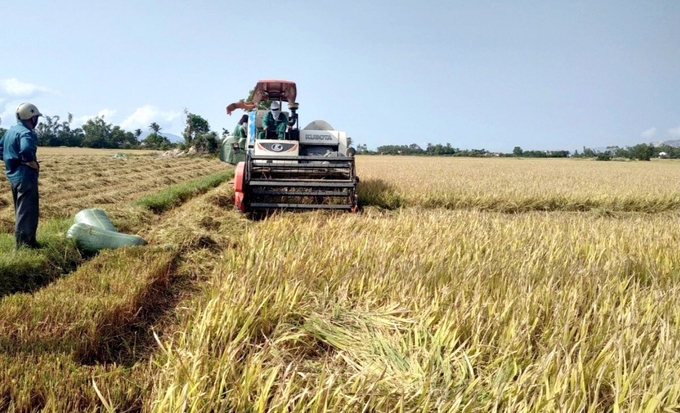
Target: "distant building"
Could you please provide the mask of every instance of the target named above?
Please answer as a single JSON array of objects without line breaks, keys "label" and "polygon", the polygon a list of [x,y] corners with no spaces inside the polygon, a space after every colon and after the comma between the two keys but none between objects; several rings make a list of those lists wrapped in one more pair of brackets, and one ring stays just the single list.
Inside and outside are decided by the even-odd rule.
[{"label": "distant building", "polygon": [[668,159],[669,157],[668,153],[664,152],[659,152],[659,159]]}]

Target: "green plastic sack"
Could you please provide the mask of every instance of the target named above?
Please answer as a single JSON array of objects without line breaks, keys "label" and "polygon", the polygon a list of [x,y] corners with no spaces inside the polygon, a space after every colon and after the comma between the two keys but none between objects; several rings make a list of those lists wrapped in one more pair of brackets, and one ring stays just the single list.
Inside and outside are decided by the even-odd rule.
[{"label": "green plastic sack", "polygon": [[67,232],[67,237],[75,239],[79,247],[84,250],[94,252],[103,249],[108,249],[118,248],[126,246],[145,245],[146,241],[142,238],[136,235],[131,235],[119,233],[106,215],[102,209],[94,208],[82,210],[76,214],[73,224]]},{"label": "green plastic sack", "polygon": [[82,223],[76,223],[70,227],[67,233],[67,237],[74,238],[79,247],[84,250],[94,252],[103,249],[113,249],[126,246],[145,245],[146,241],[142,238],[136,235],[123,234],[118,232],[103,229],[90,225]]},{"label": "green plastic sack", "polygon": [[106,214],[102,209],[97,208],[88,209],[82,210],[75,215],[74,222],[77,223],[81,223],[96,227],[102,229],[110,231],[118,231],[109,219]]}]

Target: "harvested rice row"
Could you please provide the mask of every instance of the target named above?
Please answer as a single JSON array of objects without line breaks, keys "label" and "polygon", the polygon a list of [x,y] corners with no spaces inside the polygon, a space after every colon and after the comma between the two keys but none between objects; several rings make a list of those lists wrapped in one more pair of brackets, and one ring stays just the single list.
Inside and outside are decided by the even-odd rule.
[{"label": "harvested rice row", "polygon": [[111,206],[123,204],[132,200],[157,193],[164,188],[172,186],[181,185],[187,182],[209,176],[206,174],[212,171],[212,175],[221,171],[227,173],[230,171],[223,168],[215,171],[209,169],[201,171],[197,171],[170,178],[165,178],[154,181],[150,180],[139,182],[133,185],[128,185],[124,187],[108,188],[99,192],[83,192],[80,197],[66,198],[46,205],[43,209],[45,216],[54,217],[65,217],[72,216],[82,209],[95,207],[110,208]]},{"label": "harvested rice row", "polygon": [[[60,171],[43,172],[41,176],[41,215],[43,219],[71,217],[81,209],[125,203],[165,187],[233,168],[216,159],[196,157],[164,159],[160,165],[165,165],[166,170],[150,170],[146,172],[131,173],[125,161],[117,160],[116,168],[117,178],[116,183],[103,184],[97,177],[86,178],[82,177],[91,169],[97,170],[103,167],[90,160],[83,170],[75,169]],[[3,174],[0,179],[6,183],[0,183],[0,188],[6,186],[7,191],[0,191],[0,231],[6,233],[13,232],[13,209],[11,195],[6,179]],[[141,159],[136,162],[149,162]],[[131,161],[135,161],[134,156]]]},{"label": "harvested rice row", "polygon": [[[4,373],[0,378],[0,410],[31,411],[41,409],[56,411],[88,411],[102,409],[109,403],[124,411],[141,410],[155,374],[153,364],[148,362],[148,354],[132,354],[133,350],[145,352],[155,343],[148,341],[153,328],[161,337],[172,332],[157,325],[171,308],[175,295],[182,295],[181,279],[195,277],[194,266],[208,256],[218,255],[222,245],[229,249],[234,243],[229,228],[238,232],[245,219],[234,211],[231,186],[225,185],[166,213],[156,225],[150,226],[156,217],[137,208],[127,209],[121,206],[111,211],[112,220],[139,231],[150,242],[150,246],[104,251],[69,276],[47,286],[33,295],[21,294],[8,297],[0,304],[0,311],[6,316],[0,323],[0,368]],[[211,235],[220,221],[226,216],[221,234]],[[162,314],[152,315],[160,304],[165,307]],[[124,368],[121,362],[132,363]]]},{"label": "harvested rice row", "polygon": [[98,256],[79,267],[75,272],[32,294],[17,294],[5,297],[0,304],[0,350],[5,354],[32,353],[63,353],[69,355],[77,362],[89,362],[99,359],[115,358],[113,351],[117,341],[144,312],[153,308],[155,299],[161,296],[164,288],[169,282],[170,270],[176,255],[170,251],[157,251],[141,247],[104,251]]},{"label": "harvested rice row", "polygon": [[143,342],[149,340],[148,324],[159,306],[163,305],[172,274],[171,269],[176,256],[173,252],[136,247],[107,251],[80,267],[76,271],[33,294],[18,294],[6,297],[0,304],[0,372],[0,408],[4,411],[89,411],[101,409],[104,405],[93,383],[106,389],[102,400],[114,398],[117,404],[126,406],[126,411],[140,407],[151,381],[150,365],[142,363],[126,368],[119,364],[140,356],[130,353]]},{"label": "harvested rice row", "polygon": [[19,353],[17,354],[0,354],[0,412],[31,412],[35,411],[54,412],[83,412],[106,411],[106,406],[102,400],[116,400],[116,408],[127,407],[118,411],[140,411],[152,383],[149,364],[137,364],[129,368],[113,363],[109,364],[83,365],[74,361],[69,355],[62,353]]},{"label": "harvested rice row", "polygon": [[[125,170],[119,170],[114,182],[104,180],[98,177],[81,177],[76,181],[72,181],[69,183],[62,183],[59,188],[52,187],[53,191],[46,189],[47,194],[45,198],[52,202],[68,198],[68,196],[78,197],[91,194],[93,189],[104,190],[108,192],[132,191],[139,184],[152,184],[157,187],[184,181],[199,176],[208,175],[227,168],[224,164],[215,163],[206,165],[182,163],[176,167],[164,170],[158,170],[132,174]],[[49,179],[48,181],[45,185],[49,186]]]}]

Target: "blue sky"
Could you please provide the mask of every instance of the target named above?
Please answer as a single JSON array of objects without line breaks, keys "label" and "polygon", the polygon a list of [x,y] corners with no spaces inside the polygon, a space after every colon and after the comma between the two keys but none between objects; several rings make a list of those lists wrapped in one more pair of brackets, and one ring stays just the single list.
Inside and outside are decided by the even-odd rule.
[{"label": "blue sky", "polygon": [[183,129],[184,107],[208,120],[213,130],[233,129],[241,112],[226,116],[225,105],[244,97],[259,79],[278,78],[297,82],[301,125],[320,118],[370,148],[390,144],[450,143],[453,147],[509,152],[517,145],[526,150],[570,150],[680,138],[680,0],[507,1],[379,0],[308,1],[150,0],[81,1],[77,0],[34,0],[30,2],[5,2],[1,7],[0,41],[4,44],[0,66],[0,113],[3,128],[13,124],[13,111],[22,100],[34,103],[46,114],[64,117],[71,112],[78,122],[97,115],[128,130],[147,129],[151,122],[160,123],[163,131],[179,135]]}]

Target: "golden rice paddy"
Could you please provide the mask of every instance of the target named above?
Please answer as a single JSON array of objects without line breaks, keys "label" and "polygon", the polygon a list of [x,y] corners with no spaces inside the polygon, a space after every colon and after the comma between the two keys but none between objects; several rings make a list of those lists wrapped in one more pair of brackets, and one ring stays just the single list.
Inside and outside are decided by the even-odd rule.
[{"label": "golden rice paddy", "polygon": [[[526,412],[574,411],[651,412],[680,410],[680,307],[676,304],[680,288],[680,164],[674,161],[622,162],[489,158],[357,157],[363,211],[357,215],[316,212],[278,214],[251,222],[232,207],[233,192],[227,183],[159,215],[138,208],[133,201],[163,188],[232,167],[213,159],[129,156],[126,161],[109,155],[46,155],[42,158],[41,185],[44,220],[65,218],[80,208],[98,206],[113,214],[117,225],[147,238],[148,246],[104,252],[80,265],[76,271],[34,293],[4,296],[0,306],[5,322],[0,323],[3,375],[0,379],[0,408],[16,411],[34,410],[323,412],[367,411]],[[11,198],[5,183],[0,215],[12,222]],[[122,325],[110,324],[120,315]]]}]

